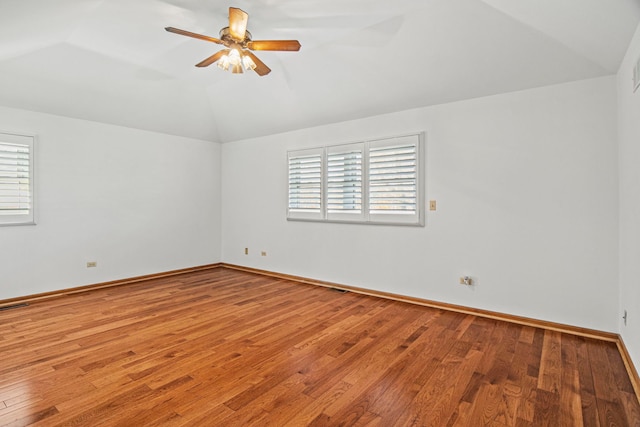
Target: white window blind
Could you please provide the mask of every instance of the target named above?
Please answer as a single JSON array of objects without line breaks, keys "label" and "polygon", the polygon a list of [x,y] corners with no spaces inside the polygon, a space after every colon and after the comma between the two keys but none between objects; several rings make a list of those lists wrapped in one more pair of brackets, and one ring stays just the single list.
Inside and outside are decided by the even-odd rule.
[{"label": "white window blind", "polygon": [[288,157],[288,186],[289,190],[288,199],[288,217],[292,218],[309,219],[319,219],[323,217],[323,176],[322,172],[323,164],[323,149],[313,149],[291,153]]},{"label": "white window blind", "polygon": [[300,151],[288,152],[289,166],[289,186],[288,219],[307,219],[327,221],[417,225],[424,225],[423,169],[421,159],[422,134],[404,136]]},{"label": "white window blind", "polygon": [[363,219],[363,158],[364,144],[351,144],[346,146],[327,147],[327,219]]},{"label": "white window blind", "polygon": [[0,133],[0,225],[7,225],[30,224],[34,223],[34,184],[33,180],[34,170],[33,154],[34,146],[34,137],[7,133]]}]

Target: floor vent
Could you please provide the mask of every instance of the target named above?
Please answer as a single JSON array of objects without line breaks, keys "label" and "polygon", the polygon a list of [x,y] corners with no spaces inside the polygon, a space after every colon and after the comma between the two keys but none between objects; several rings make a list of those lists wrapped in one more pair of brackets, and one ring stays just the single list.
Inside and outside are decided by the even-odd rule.
[{"label": "floor vent", "polygon": [[19,303],[21,304],[17,304],[5,306],[0,306],[0,311],[2,311],[20,308],[28,306],[28,304],[26,303]]},{"label": "floor vent", "polygon": [[340,293],[346,293],[349,291],[344,289],[335,288],[331,287],[333,288],[329,288],[332,290]]}]

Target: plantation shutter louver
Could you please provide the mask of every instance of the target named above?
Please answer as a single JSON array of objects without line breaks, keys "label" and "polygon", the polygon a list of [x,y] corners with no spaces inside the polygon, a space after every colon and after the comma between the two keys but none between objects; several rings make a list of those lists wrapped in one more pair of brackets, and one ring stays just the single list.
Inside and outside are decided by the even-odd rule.
[{"label": "plantation shutter louver", "polygon": [[355,220],[363,218],[363,158],[364,144],[351,144],[347,146],[327,147],[327,218],[338,220],[348,219]]},{"label": "plantation shutter louver", "polygon": [[322,218],[323,202],[323,175],[322,171],[323,165],[323,150],[313,149],[290,153],[288,159],[288,216],[292,218],[309,219],[317,219]]},{"label": "plantation shutter louver", "polygon": [[4,133],[0,133],[0,225],[33,223],[33,137]]}]

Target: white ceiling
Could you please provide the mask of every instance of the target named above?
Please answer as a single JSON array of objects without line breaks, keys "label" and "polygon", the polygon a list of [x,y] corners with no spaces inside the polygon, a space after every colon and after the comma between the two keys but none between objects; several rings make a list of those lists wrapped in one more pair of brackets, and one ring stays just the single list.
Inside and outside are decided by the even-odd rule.
[{"label": "white ceiling", "polygon": [[[640,19],[640,0],[234,0],[228,2],[203,0],[0,0],[0,105],[50,113],[219,142],[225,142],[423,106],[613,74],[617,70]],[[256,52],[273,71],[263,78],[252,72],[234,76],[214,66],[201,69],[193,66],[219,49],[218,45],[165,32],[163,27],[170,26],[217,37],[219,29],[226,25],[229,5],[249,12],[249,26],[254,39],[298,39],[302,45],[300,52]]]}]

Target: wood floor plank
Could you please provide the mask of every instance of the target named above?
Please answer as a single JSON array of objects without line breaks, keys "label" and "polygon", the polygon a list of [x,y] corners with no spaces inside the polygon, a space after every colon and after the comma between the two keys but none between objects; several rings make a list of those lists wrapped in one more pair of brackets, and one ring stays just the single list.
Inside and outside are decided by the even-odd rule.
[{"label": "wood floor plank", "polygon": [[562,378],[561,341],[561,333],[556,331],[549,330],[545,331],[542,349],[541,362],[538,379],[538,389],[547,391],[548,393],[558,394]]},{"label": "wood floor plank", "polygon": [[505,427],[640,425],[640,408],[616,345],[611,343],[459,313],[313,286],[222,267],[36,302],[20,309],[0,311],[0,426],[279,426],[488,426]]},{"label": "wood floor plank", "polygon": [[535,397],[535,392],[537,385],[537,378],[533,377],[529,375],[529,356],[533,351],[533,333],[524,340],[520,339],[515,348],[514,356],[510,365],[508,371],[505,389],[511,398],[514,409],[514,415],[518,420],[533,422],[533,418]]},{"label": "wood floor plank", "polygon": [[580,392],[580,377],[577,368],[577,359],[576,342],[575,337],[569,336],[563,336],[561,344],[562,372],[561,386],[559,390],[561,408],[567,408],[568,410],[560,412],[559,422],[563,425],[568,426],[581,426],[584,424],[582,412],[582,404]]}]

